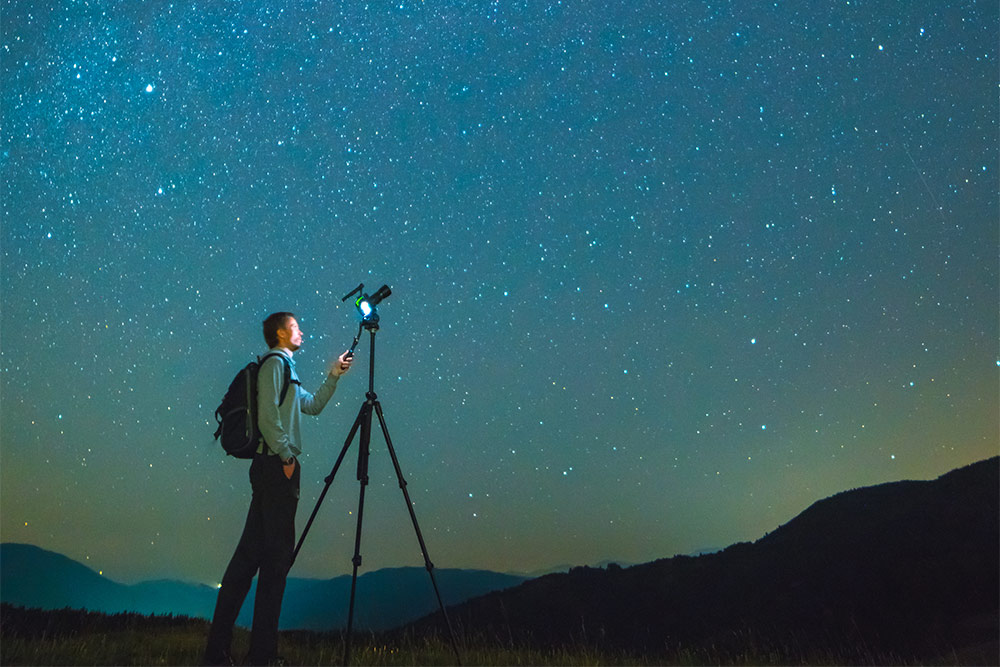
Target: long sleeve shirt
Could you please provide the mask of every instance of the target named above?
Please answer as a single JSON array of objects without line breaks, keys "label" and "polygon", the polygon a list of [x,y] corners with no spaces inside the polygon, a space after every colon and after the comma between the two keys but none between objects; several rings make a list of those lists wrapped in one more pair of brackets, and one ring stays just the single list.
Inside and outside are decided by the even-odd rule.
[{"label": "long sleeve shirt", "polygon": [[263,441],[257,452],[264,453],[265,446],[284,460],[302,452],[301,431],[301,414],[319,415],[335,391],[339,377],[329,374],[314,395],[301,387],[292,356],[282,348],[273,348],[270,352],[277,352],[288,360],[291,373],[287,394],[279,406],[279,401],[286,367],[281,358],[273,357],[266,359],[259,369],[258,380],[258,424]]}]

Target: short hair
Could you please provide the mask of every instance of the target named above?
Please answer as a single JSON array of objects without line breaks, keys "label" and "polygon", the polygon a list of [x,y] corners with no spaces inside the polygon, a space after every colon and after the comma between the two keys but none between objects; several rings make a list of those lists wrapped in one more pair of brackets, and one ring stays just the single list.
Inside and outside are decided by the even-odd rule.
[{"label": "short hair", "polygon": [[269,348],[277,347],[279,342],[277,333],[279,329],[284,328],[290,318],[295,318],[294,314],[290,312],[275,312],[268,316],[263,322],[263,334],[266,342]]}]

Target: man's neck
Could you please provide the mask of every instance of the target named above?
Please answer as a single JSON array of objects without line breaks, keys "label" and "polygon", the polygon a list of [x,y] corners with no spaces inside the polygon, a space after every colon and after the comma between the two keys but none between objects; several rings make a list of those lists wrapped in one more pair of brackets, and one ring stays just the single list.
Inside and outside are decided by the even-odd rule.
[{"label": "man's neck", "polygon": [[284,347],[280,345],[274,348],[272,348],[276,351],[280,351],[286,353],[289,357],[293,357],[294,353],[291,349]]}]

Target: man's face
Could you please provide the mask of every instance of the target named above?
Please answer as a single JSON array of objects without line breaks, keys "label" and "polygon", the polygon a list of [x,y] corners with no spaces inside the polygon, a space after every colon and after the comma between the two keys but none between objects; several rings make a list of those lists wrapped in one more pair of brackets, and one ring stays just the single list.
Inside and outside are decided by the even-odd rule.
[{"label": "man's face", "polygon": [[302,343],[303,335],[295,318],[288,318],[284,327],[278,330],[279,345],[293,351],[300,349]]}]

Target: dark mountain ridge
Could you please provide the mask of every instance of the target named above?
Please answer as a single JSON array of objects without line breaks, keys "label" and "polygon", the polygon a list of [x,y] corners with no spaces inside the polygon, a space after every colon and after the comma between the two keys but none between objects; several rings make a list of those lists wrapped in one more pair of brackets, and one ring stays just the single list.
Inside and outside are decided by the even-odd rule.
[{"label": "dark mountain ridge", "polygon": [[[164,580],[125,585],[103,577],[89,568],[60,554],[27,544],[0,543],[0,601],[14,605],[42,609],[82,609],[113,614],[125,612],[150,615],[169,614],[211,619],[218,590],[209,586]],[[360,629],[383,630],[411,621],[438,608],[426,569],[419,567],[383,569],[359,575],[354,625]],[[342,576],[327,580],[288,578],[281,620],[282,628],[326,631],[343,627],[346,623],[351,576]],[[523,577],[478,570],[437,569],[435,573],[445,604],[454,604],[478,595],[524,582]],[[251,588],[238,621],[239,625],[250,626],[255,589]]]},{"label": "dark mountain ridge", "polygon": [[[974,645],[997,646],[1000,574],[1000,458],[995,457],[951,472],[935,480],[896,482],[844,492],[817,502],[786,524],[753,543],[739,543],[719,552],[696,557],[678,556],[628,568],[575,568],[568,573],[550,575],[464,603],[449,612],[454,624],[465,633],[544,646],[581,644],[667,655],[679,646],[711,646],[735,654],[749,645],[759,651],[802,652],[803,657],[820,654],[867,660],[874,654],[932,659],[959,647]],[[428,616],[410,630],[440,629],[440,619]]]}]

